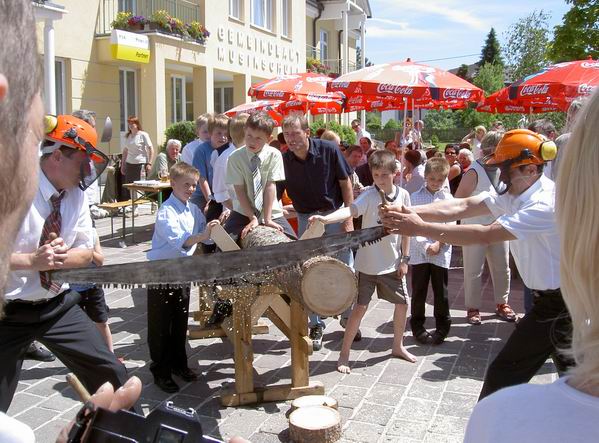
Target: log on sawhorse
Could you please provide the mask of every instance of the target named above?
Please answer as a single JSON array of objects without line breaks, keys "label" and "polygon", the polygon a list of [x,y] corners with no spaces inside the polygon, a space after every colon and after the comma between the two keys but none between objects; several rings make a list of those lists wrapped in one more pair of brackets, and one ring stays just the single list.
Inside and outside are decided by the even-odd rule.
[{"label": "log on sawhorse", "polygon": [[[220,399],[223,406],[236,406],[257,403],[287,400],[291,400],[304,395],[324,394],[324,385],[318,381],[309,382],[309,356],[312,352],[312,342],[308,335],[308,318],[304,307],[298,302],[294,300],[289,301],[277,286],[269,285],[257,285],[259,286],[222,287],[218,294],[219,298],[229,298],[233,303],[233,312],[231,317],[225,319],[220,329],[233,342],[235,367],[235,384],[233,388],[221,391]],[[252,338],[252,333],[257,321],[264,314],[289,338],[291,349],[291,384],[259,387],[254,386],[254,376]]]}]

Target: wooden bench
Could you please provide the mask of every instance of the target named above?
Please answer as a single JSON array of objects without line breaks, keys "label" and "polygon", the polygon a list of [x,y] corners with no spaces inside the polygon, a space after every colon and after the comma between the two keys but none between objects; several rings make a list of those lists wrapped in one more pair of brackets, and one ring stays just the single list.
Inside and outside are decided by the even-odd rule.
[{"label": "wooden bench", "polygon": [[[148,199],[144,198],[133,200],[129,199],[129,200],[107,203],[102,203],[97,206],[109,212],[111,220],[111,238],[114,238],[114,229],[113,220],[114,216],[119,210],[123,209],[122,218],[122,237],[124,241],[126,233],[126,226],[125,222],[126,216],[126,207],[132,207],[132,211],[135,211],[135,206],[148,203],[152,203],[152,201]],[[134,216],[132,216],[132,232],[134,229]]]}]

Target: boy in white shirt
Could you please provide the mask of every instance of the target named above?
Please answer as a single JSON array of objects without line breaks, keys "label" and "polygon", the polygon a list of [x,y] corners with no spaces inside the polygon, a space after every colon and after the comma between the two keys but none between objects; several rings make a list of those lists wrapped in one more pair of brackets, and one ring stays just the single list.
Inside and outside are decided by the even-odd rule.
[{"label": "boy in white shirt", "polygon": [[[408,297],[405,276],[408,270],[409,252],[409,238],[396,235],[387,235],[380,242],[360,248],[357,252],[354,266],[358,276],[358,299],[346,326],[342,347],[338,362],[338,372],[350,373],[348,364],[350,348],[375,289],[379,298],[387,300],[395,304],[394,317],[394,339],[391,355],[414,363],[417,359],[404,347],[403,338],[405,329]],[[379,150],[373,153],[368,160],[374,181],[374,185],[364,189],[350,207],[344,207],[326,216],[315,215],[309,218],[310,223],[319,220],[326,224],[339,222],[351,217],[363,216],[362,227],[366,228],[380,225],[378,213],[381,200],[379,189],[383,191],[388,204],[410,206],[410,201],[408,192],[392,183],[398,168],[392,152]]]},{"label": "boy in white shirt", "polygon": [[[412,264],[412,298],[410,323],[413,335],[417,341],[423,344],[441,344],[445,339],[450,329],[451,321],[448,298],[448,270],[451,258],[451,245],[420,236],[411,238]],[[454,197],[443,187],[449,173],[449,164],[446,159],[435,157],[426,162],[424,174],[426,183],[417,191],[411,194],[410,198],[413,206],[428,204],[440,200],[446,200]],[[434,314],[436,327],[432,335],[424,328],[425,318],[425,303],[428,291],[429,281],[432,287],[434,296]]]}]

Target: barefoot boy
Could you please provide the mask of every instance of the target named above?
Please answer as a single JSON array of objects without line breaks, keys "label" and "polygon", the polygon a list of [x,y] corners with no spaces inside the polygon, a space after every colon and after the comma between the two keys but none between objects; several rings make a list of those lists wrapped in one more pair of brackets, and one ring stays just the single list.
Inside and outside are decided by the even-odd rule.
[{"label": "barefoot boy", "polygon": [[[179,387],[172,378],[173,373],[187,382],[197,380],[198,375],[187,366],[186,342],[190,287],[186,286],[181,288],[149,288],[147,308],[148,312],[148,342],[151,360],[150,367],[156,386],[168,393],[178,392]],[[219,223],[217,219],[207,224],[204,216],[198,207],[188,202],[194,191],[199,178],[199,170],[181,161],[170,168],[170,176],[173,191],[171,195],[158,210],[152,242],[152,249],[146,254],[149,260],[169,259],[193,255],[197,244],[209,238],[211,227]]]},{"label": "barefoot boy", "polygon": [[[338,371],[345,373],[351,372],[348,364],[350,348],[375,289],[379,298],[384,299],[395,304],[394,317],[394,336],[392,355],[415,363],[415,357],[403,346],[403,335],[405,330],[407,307],[407,291],[405,279],[408,268],[410,238],[397,235],[387,235],[379,242],[359,249],[356,254],[355,269],[358,274],[358,300],[348,320],[338,363]],[[362,227],[366,228],[380,225],[378,213],[381,200],[379,189],[383,191],[388,204],[410,206],[410,200],[407,192],[393,183],[397,168],[395,156],[387,151],[375,151],[368,160],[375,184],[365,189],[349,208],[344,207],[326,216],[317,215],[310,217],[310,223],[319,220],[326,224],[338,222],[350,217],[363,216]]]}]

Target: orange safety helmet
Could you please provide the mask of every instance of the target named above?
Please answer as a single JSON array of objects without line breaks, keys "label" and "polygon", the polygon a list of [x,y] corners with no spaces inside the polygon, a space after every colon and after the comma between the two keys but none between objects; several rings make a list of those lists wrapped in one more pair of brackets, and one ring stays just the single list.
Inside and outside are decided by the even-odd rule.
[{"label": "orange safety helmet", "polygon": [[83,120],[70,115],[60,115],[56,116],[50,115],[46,115],[44,120],[45,128],[45,140],[50,141],[55,143],[44,143],[43,153],[50,152],[58,147],[63,146],[82,150],[88,153],[94,162],[103,162],[104,160],[101,156],[97,154],[97,134],[95,129],[89,124]]},{"label": "orange safety helmet", "polygon": [[484,165],[513,168],[530,164],[541,165],[555,158],[557,153],[557,148],[554,142],[546,139],[544,136],[526,129],[515,129],[505,133],[496,148],[494,153],[484,158]]},{"label": "orange safety helmet", "polygon": [[47,115],[44,120],[45,130],[45,138],[42,144],[41,150],[42,154],[49,154],[63,146],[80,150],[87,154],[87,162],[80,164],[80,189],[85,190],[101,175],[107,166],[109,161],[108,157],[97,149],[98,136],[94,128],[89,124],[83,120],[73,116],[67,115]]}]

